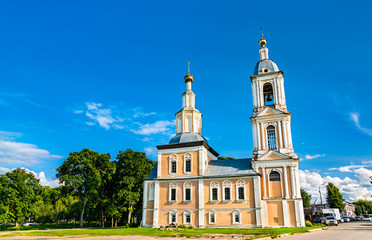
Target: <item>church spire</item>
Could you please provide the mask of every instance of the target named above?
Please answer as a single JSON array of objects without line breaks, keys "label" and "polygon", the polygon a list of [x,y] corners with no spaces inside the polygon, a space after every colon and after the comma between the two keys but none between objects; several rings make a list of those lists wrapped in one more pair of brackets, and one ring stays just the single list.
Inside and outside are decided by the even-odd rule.
[{"label": "church spire", "polygon": [[269,59],[268,52],[268,48],[266,46],[267,40],[263,38],[262,27],[260,27],[261,29],[261,38],[258,42],[261,47],[259,51],[260,53],[260,60]]}]

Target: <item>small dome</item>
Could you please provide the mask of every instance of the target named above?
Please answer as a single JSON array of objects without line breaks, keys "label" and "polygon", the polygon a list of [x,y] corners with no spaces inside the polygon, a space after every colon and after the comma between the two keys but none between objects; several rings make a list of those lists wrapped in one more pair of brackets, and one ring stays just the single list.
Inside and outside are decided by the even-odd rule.
[{"label": "small dome", "polygon": [[258,62],[254,70],[254,75],[264,74],[272,72],[278,72],[279,70],[276,64],[270,59],[263,59]]},{"label": "small dome", "polygon": [[184,78],[185,83],[189,82],[190,80],[191,82],[191,84],[194,80],[194,78],[189,72]]},{"label": "small dome", "polygon": [[206,139],[202,136],[198,134],[194,133],[182,133],[175,135],[169,142],[169,144],[183,143],[190,142],[204,141],[207,143],[208,143]]}]

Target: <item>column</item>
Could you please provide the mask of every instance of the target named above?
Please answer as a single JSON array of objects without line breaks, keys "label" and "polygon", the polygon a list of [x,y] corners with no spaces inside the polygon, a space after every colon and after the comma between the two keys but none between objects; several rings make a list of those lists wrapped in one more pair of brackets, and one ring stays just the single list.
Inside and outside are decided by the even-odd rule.
[{"label": "column", "polygon": [[253,138],[254,150],[252,151],[256,151],[258,150],[257,137],[256,128],[256,124],[254,123],[252,124]]},{"label": "column", "polygon": [[155,228],[159,227],[158,221],[159,209],[159,181],[155,181],[155,186],[154,199],[154,203],[153,220],[153,227]]},{"label": "column", "polygon": [[295,182],[294,171],[294,167],[291,166],[290,169],[291,180],[292,190],[292,198],[295,198],[296,196],[296,191]]},{"label": "column", "polygon": [[299,199],[301,197],[300,188],[300,183],[299,178],[298,167],[294,167],[295,178],[296,184],[296,194]]},{"label": "column", "polygon": [[274,104],[277,105],[279,104],[278,99],[278,89],[277,82],[275,79],[273,82],[273,90]]},{"label": "column", "polygon": [[260,89],[259,87],[259,83],[256,79],[255,83],[256,81],[256,88],[257,96],[256,96],[258,101],[256,102],[258,103],[257,107],[261,107],[262,106],[261,95]]},{"label": "column", "polygon": [[287,168],[285,165],[283,168],[284,172],[284,176],[285,192],[285,198],[288,199],[289,197],[288,189],[289,185],[288,187],[287,174]]},{"label": "column", "polygon": [[199,228],[203,228],[204,226],[204,196],[203,185],[203,181],[204,180],[200,179],[198,181],[198,185],[199,203],[199,211],[198,215],[199,219],[198,224],[199,224]]},{"label": "column", "polygon": [[261,167],[262,173],[263,182],[264,198],[267,198],[267,194],[266,185],[267,187],[266,182],[266,171],[264,167]]},{"label": "column", "polygon": [[287,133],[285,121],[282,121],[283,132],[284,144],[284,148],[287,148],[288,147],[287,138]]},{"label": "column", "polygon": [[282,94],[282,102],[283,100],[282,105],[285,105],[285,98],[284,83],[284,79],[282,78],[280,78],[280,82]]},{"label": "column", "polygon": [[292,143],[292,137],[291,133],[290,122],[289,121],[285,122],[287,123],[288,135],[288,143],[289,147],[293,148]]},{"label": "column", "polygon": [[258,143],[258,151],[262,149],[261,144],[261,138],[259,130],[261,129],[259,129],[260,125],[259,123],[254,124],[256,125],[256,132],[258,139],[257,137]]},{"label": "column", "polygon": [[143,201],[142,218],[142,227],[145,227],[146,223],[146,210],[147,206],[148,192],[148,182],[145,181],[144,184],[143,197]]},{"label": "column", "polygon": [[255,200],[254,198],[255,203],[255,207],[256,223],[256,227],[262,227],[262,223],[261,206],[261,195],[260,190],[261,190],[259,182],[259,180],[258,176],[254,176],[253,180],[254,188],[254,194]]},{"label": "column", "polygon": [[262,149],[261,147],[262,150],[267,148],[265,146],[266,137],[265,139],[264,127],[263,123],[259,124],[261,125],[261,131],[262,145]]},{"label": "column", "polygon": [[255,109],[257,106],[257,96],[256,85],[256,81],[253,81],[252,84],[252,89],[253,105]]},{"label": "column", "polygon": [[278,128],[278,134],[279,138],[278,145],[278,150],[280,150],[280,148],[283,148],[282,139],[282,133],[281,122],[279,121],[277,122]]},{"label": "column", "polygon": [[289,223],[288,208],[287,200],[283,200],[282,202],[283,214],[284,223],[284,227],[289,227]]}]

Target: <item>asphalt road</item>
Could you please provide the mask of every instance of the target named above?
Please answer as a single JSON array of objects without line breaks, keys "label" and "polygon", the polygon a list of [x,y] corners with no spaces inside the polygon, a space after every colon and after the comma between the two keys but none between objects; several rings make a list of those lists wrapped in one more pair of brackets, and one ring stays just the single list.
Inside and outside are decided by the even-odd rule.
[{"label": "asphalt road", "polygon": [[372,240],[372,222],[368,222],[358,221],[360,222],[342,223],[337,226],[329,226],[328,230],[317,231],[309,233],[301,234],[297,234],[290,236],[284,238],[287,240],[312,240],[316,239],[323,240],[350,240],[348,239],[357,240]]}]

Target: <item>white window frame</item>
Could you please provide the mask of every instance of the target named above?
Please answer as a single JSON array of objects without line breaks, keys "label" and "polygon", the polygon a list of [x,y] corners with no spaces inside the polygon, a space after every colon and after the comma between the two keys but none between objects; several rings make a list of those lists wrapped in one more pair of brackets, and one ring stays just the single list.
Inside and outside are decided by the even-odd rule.
[{"label": "white window frame", "polygon": [[[175,210],[171,210],[169,213],[169,224],[175,223],[176,224],[177,224],[177,212]],[[172,215],[176,216],[175,217],[175,221],[176,220],[175,222],[172,222]]]},{"label": "white window frame", "polygon": [[[187,210],[183,212],[183,224],[186,225],[187,223],[187,225],[191,225],[192,223],[192,213],[188,210]],[[190,222],[188,223],[186,221],[186,216],[189,215],[190,217]]]},{"label": "white window frame", "polygon": [[149,194],[148,201],[150,202],[154,202],[155,185],[155,184],[156,183],[152,182],[150,183],[149,184]]},{"label": "white window frame", "polygon": [[[190,174],[192,173],[193,165],[193,158],[191,153],[186,153],[186,155],[185,153],[183,157],[184,159],[184,173],[186,174]],[[190,160],[190,170],[192,171],[186,171],[186,161],[187,161]]]},{"label": "white window frame", "polygon": [[[170,175],[174,175],[177,174],[178,170],[178,156],[175,154],[171,154],[169,157],[169,173]],[[174,174],[172,171],[172,162],[176,162],[176,171]]]},{"label": "white window frame", "polygon": [[[171,182],[169,185],[169,202],[177,202],[177,183],[175,182]],[[175,189],[176,193],[175,196],[175,200],[172,200],[171,198],[172,194],[171,196],[172,189]]]},{"label": "white window frame", "polygon": [[[238,202],[242,202],[246,201],[246,185],[244,180],[240,179],[236,182],[236,201]],[[243,187],[244,195],[243,194],[243,199],[239,199],[239,188],[242,187]]]},{"label": "white window frame", "polygon": [[[227,180],[222,183],[222,188],[223,202],[231,202],[232,200],[232,185],[231,181]],[[230,189],[230,199],[225,199],[225,189],[228,188]]]},{"label": "white window frame", "polygon": [[[212,181],[210,184],[210,202],[218,202],[219,200],[219,183],[216,181]],[[213,200],[213,188],[216,188],[217,190],[217,200]]]},{"label": "white window frame", "polygon": [[[270,150],[277,150],[278,148],[277,132],[277,129],[275,125],[270,124],[266,126],[266,130],[267,142],[267,149]],[[275,148],[270,148],[270,144],[268,128],[270,127],[273,127],[274,129],[275,144]]]},{"label": "white window frame", "polygon": [[191,133],[192,131],[192,117],[190,116],[186,116],[185,119],[185,132],[187,133]]},{"label": "white window frame", "polygon": [[177,118],[177,134],[182,132],[182,117],[181,116]]},{"label": "white window frame", "polygon": [[[208,214],[209,224],[216,224],[216,212],[214,210],[211,210],[211,212],[210,210]],[[211,217],[212,213],[214,216],[214,222],[211,221]]]},{"label": "white window frame", "polygon": [[[232,216],[232,223],[235,224],[241,224],[241,214],[238,210],[234,210],[236,211],[233,211]],[[238,214],[239,218],[239,222],[236,222],[235,219],[235,215]]]},{"label": "white window frame", "polygon": [[[183,201],[186,202],[191,202],[192,200],[192,183],[190,182],[185,182],[183,185]],[[186,189],[190,189],[190,200],[186,200]]]}]

